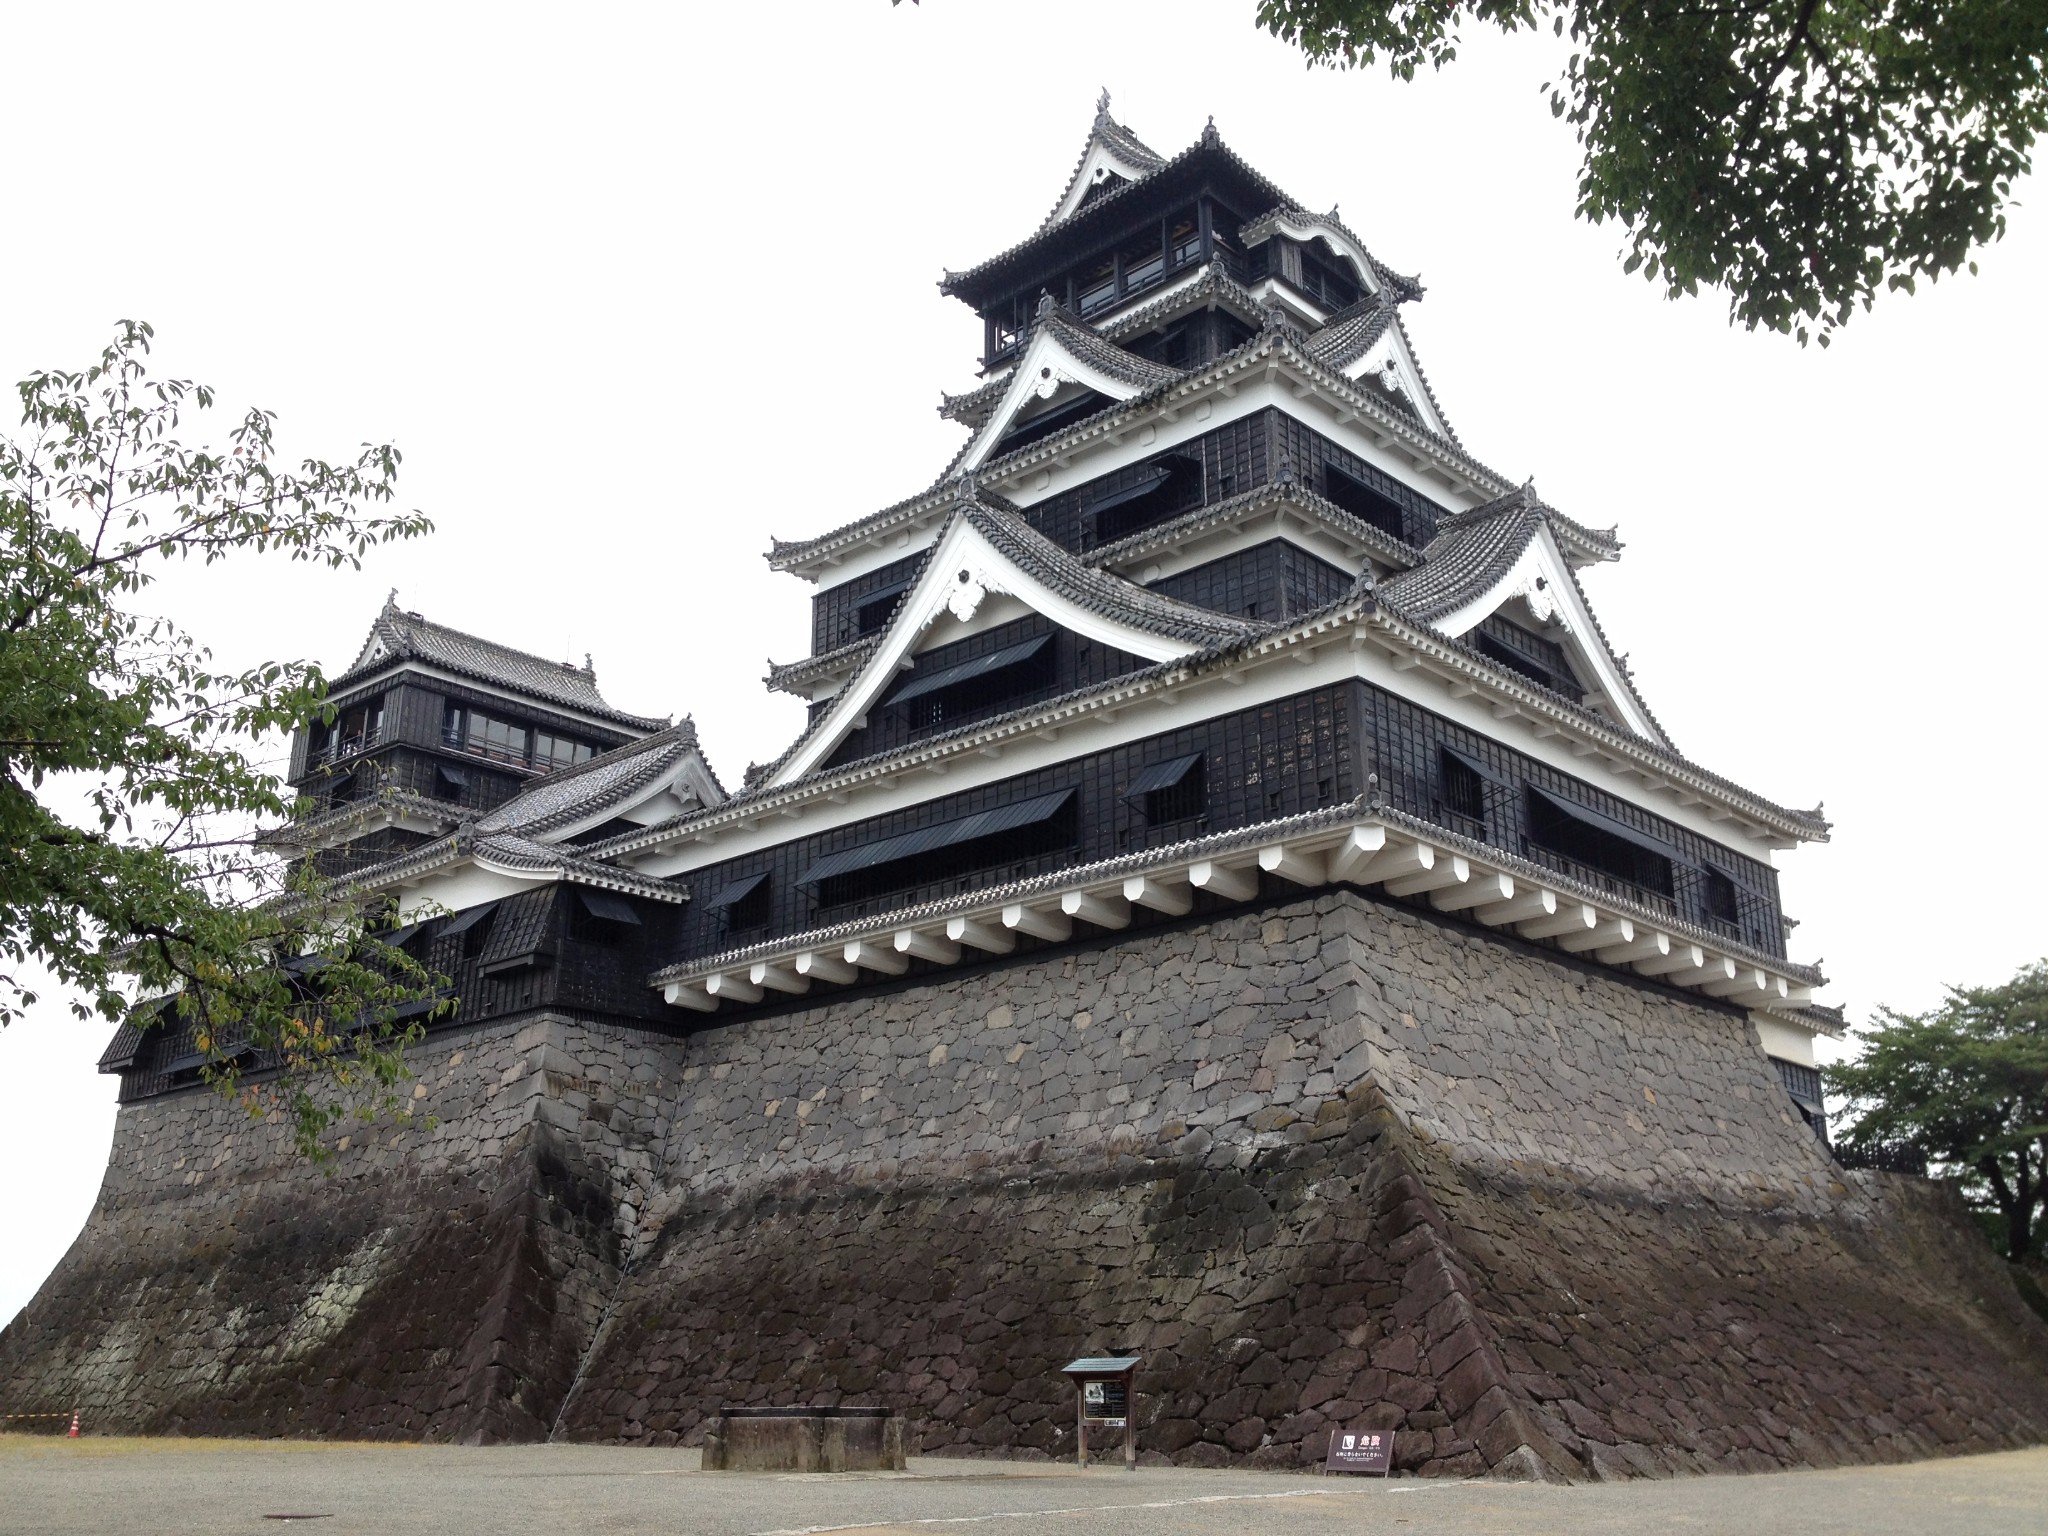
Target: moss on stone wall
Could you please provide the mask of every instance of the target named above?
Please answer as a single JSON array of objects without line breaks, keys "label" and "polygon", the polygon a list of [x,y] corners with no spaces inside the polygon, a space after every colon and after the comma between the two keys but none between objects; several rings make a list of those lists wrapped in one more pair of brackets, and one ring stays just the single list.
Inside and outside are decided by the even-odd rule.
[{"label": "moss on stone wall", "polygon": [[1743,1016],[1394,905],[1338,892],[1292,906],[713,1025],[682,1040],[549,1018],[430,1041],[417,1060],[436,1130],[350,1144],[331,1179],[292,1161],[280,1137],[200,1093],[125,1107],[101,1203],[71,1256],[0,1342],[9,1399],[79,1403],[100,1427],[509,1439],[693,1440],[717,1406],[864,1399],[903,1408],[928,1451],[1030,1456],[1072,1451],[1064,1359],[1113,1346],[1140,1351],[1141,1446],[1178,1461],[1293,1466],[1319,1460],[1332,1426],[1393,1428],[1399,1465],[1433,1473],[1605,1476],[1839,1462],[2028,1443],[2048,1437],[2048,1338],[1942,1189],[1882,1175],[1842,1175],[1797,1119]]}]

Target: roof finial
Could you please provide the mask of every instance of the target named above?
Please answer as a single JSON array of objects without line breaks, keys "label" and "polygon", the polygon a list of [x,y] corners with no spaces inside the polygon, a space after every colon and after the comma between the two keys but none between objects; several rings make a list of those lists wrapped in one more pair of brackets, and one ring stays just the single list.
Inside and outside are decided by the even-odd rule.
[{"label": "roof finial", "polygon": [[1048,290],[1042,289],[1036,307],[1036,317],[1041,320],[1051,318],[1056,311],[1056,301]]},{"label": "roof finial", "polygon": [[583,670],[586,675],[594,678],[594,663],[592,653],[586,651]]},{"label": "roof finial", "polygon": [[1097,104],[1097,123],[1103,122],[1109,119],[1111,100],[1111,95],[1106,85],[1101,91]]},{"label": "roof finial", "polygon": [[386,611],[397,611],[397,604],[398,588],[394,586],[389,590],[385,607]]},{"label": "roof finial", "polygon": [[1341,224],[1341,219],[1338,203],[1333,205],[1327,216],[1328,221],[1333,224]]},{"label": "roof finial", "polygon": [[1219,142],[1220,137],[1212,113],[1208,118],[1202,137],[1204,143],[1213,144]]},{"label": "roof finial", "polygon": [[970,503],[976,500],[978,488],[976,477],[970,470],[960,475],[956,483],[956,500],[961,503]]}]

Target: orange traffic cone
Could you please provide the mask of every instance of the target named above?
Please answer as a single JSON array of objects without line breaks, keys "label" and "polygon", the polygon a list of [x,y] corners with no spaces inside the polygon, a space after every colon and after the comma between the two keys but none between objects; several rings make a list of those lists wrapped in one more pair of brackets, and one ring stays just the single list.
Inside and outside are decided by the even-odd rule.
[{"label": "orange traffic cone", "polygon": [[79,1438],[80,1432],[79,1411],[74,1410],[66,1438]]}]

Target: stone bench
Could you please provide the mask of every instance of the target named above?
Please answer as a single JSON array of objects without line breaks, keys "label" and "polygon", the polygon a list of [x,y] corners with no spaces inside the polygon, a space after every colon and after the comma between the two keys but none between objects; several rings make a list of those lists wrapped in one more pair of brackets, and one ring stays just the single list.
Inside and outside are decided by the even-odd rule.
[{"label": "stone bench", "polygon": [[905,1464],[904,1420],[885,1407],[829,1406],[798,1406],[781,1408],[725,1407],[708,1422],[701,1466],[706,1470],[825,1472],[904,1470]]}]

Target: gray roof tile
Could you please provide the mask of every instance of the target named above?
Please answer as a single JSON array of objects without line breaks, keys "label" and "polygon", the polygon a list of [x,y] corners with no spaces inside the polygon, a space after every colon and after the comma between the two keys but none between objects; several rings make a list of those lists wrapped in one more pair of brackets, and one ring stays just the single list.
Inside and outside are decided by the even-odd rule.
[{"label": "gray roof tile", "polygon": [[660,730],[668,725],[667,718],[639,717],[614,708],[598,692],[593,667],[552,661],[424,619],[420,614],[399,609],[393,601],[386,601],[354,663],[328,685],[330,693],[337,693],[355,682],[402,660],[416,660],[547,702],[564,705],[637,731]]}]

